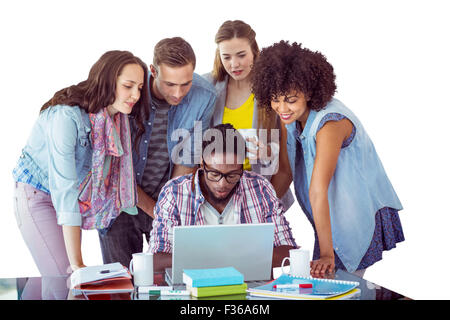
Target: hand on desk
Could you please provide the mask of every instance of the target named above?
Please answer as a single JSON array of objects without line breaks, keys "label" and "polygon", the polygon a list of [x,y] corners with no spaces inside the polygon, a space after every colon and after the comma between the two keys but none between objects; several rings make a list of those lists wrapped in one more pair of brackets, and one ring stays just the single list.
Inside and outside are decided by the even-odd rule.
[{"label": "hand on desk", "polygon": [[83,264],[80,264],[76,265],[72,265],[70,266],[72,270],[72,272],[77,270],[78,269],[86,267],[87,266]]},{"label": "hand on desk", "polygon": [[334,257],[335,256],[322,256],[317,260],[313,260],[310,264],[311,268],[310,274],[314,277],[324,276],[324,275],[329,273],[333,273],[335,268]]}]

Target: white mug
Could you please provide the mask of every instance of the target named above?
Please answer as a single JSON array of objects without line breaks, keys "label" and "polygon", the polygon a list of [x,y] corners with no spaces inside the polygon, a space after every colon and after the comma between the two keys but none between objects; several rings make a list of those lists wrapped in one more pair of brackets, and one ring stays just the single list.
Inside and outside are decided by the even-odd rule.
[{"label": "white mug", "polygon": [[284,270],[284,264],[286,260],[290,260],[290,266],[289,275],[296,277],[310,277],[310,258],[309,251],[305,249],[290,249],[289,252],[290,257],[285,257],[282,261],[281,268],[282,274],[288,274]]},{"label": "white mug", "polygon": [[133,276],[135,286],[149,286],[154,284],[153,271],[153,254],[144,252],[142,253],[136,253],[132,254],[133,258],[130,262],[129,270]]}]

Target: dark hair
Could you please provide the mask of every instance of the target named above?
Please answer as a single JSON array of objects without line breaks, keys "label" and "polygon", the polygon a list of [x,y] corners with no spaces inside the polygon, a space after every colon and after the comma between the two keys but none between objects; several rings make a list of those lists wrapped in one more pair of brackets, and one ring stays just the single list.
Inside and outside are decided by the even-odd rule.
[{"label": "dark hair", "polygon": [[253,68],[253,78],[252,89],[258,102],[260,107],[264,107],[268,110],[271,110],[270,104],[273,99],[280,95],[286,95],[292,90],[302,92],[309,100],[307,105],[310,109],[317,110],[323,109],[333,96],[336,90],[335,77],[332,65],[327,61],[325,56],[319,52],[314,52],[295,42],[291,44],[287,41],[281,41],[262,50]]},{"label": "dark hair", "polygon": [[[215,41],[217,45],[221,42],[226,40],[230,40],[234,38],[240,38],[247,39],[251,48],[255,60],[259,54],[259,48],[256,41],[256,34],[254,30],[246,23],[240,20],[228,20],[222,24],[217,32],[215,37]],[[220,58],[220,52],[217,46],[214,62],[213,68],[212,75],[215,81],[222,81],[226,78],[227,73],[224,67]]]},{"label": "dark hair", "polygon": [[[244,159],[245,161],[246,147],[245,140],[238,130],[235,129],[232,124],[229,123],[219,124],[206,130],[205,134],[203,136],[202,148],[202,152],[203,158],[205,155],[205,151],[211,151],[223,153],[224,154],[231,151],[238,156],[238,163],[243,163]],[[233,147],[231,150],[231,146]]]},{"label": "dark hair", "polygon": [[187,41],[180,37],[174,37],[172,38],[166,38],[159,41],[154,48],[153,65],[158,66],[162,64],[165,64],[171,67],[180,67],[192,63],[194,70],[196,65],[196,59],[195,54],[191,46]]},{"label": "dark hair", "polygon": [[144,88],[141,92],[140,98],[134,107],[132,113],[136,117],[138,129],[136,134],[135,145],[144,131],[143,121],[149,117],[149,94],[146,88],[148,80],[148,71],[147,67],[143,61],[128,51],[113,50],[104,53],[96,63],[91,68],[87,80],[60,90],[55,93],[53,97],[42,106],[41,112],[50,107],[61,104],[72,106],[77,106],[83,109],[88,113],[96,113],[111,104],[115,101],[116,87],[116,82],[124,67],[129,64],[137,64],[142,67],[144,74]]}]

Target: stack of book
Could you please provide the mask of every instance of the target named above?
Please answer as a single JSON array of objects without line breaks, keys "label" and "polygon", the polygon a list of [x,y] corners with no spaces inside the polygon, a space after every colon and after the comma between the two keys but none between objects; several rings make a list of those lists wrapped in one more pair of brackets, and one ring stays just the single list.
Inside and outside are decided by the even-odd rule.
[{"label": "stack of book", "polygon": [[232,267],[227,267],[225,268],[197,269],[183,269],[183,281],[186,285],[186,289],[189,290],[191,295],[198,298],[214,297],[236,295],[246,296],[247,285],[244,281],[244,276],[239,271]]},{"label": "stack of book", "polygon": [[131,280],[132,276],[126,267],[119,263],[113,263],[104,265],[84,267],[84,268],[78,269],[72,273],[70,278],[72,294],[78,296],[82,295],[89,299],[95,298],[93,295],[102,295],[96,297],[98,298],[109,297],[113,294],[128,294],[134,291],[134,287]]}]

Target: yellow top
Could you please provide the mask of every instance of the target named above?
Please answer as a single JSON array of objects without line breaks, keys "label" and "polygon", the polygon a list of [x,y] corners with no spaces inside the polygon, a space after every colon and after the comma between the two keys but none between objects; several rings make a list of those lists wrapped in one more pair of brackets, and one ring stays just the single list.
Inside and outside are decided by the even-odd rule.
[{"label": "yellow top", "polygon": [[[232,124],[234,128],[239,129],[248,129],[252,128],[253,121],[254,107],[254,94],[252,93],[246,101],[239,107],[235,109],[230,109],[225,106],[222,121],[222,123],[228,123]],[[244,163],[244,170],[251,170],[251,166],[247,157]]]}]

